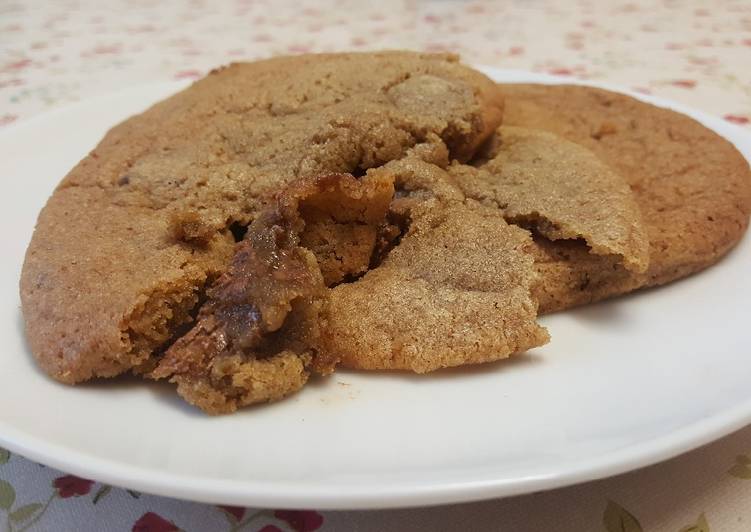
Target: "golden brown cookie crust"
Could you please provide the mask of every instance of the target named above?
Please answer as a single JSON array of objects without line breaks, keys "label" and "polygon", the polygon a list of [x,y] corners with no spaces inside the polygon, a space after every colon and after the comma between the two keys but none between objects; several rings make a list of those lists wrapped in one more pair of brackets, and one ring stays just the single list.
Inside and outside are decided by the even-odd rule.
[{"label": "golden brown cookie crust", "polygon": [[648,265],[648,244],[639,209],[626,182],[586,148],[545,131],[509,126],[501,126],[483,155],[487,159],[470,166],[454,164],[450,171],[457,176],[457,183],[466,195],[500,209],[508,221],[530,228],[551,241],[582,239],[593,254],[619,256],[626,268],[637,273],[645,272]]},{"label": "golden brown cookie crust", "polygon": [[443,204],[434,198],[420,202],[410,210],[411,223],[407,233],[379,266],[354,283],[340,285],[331,290],[321,314],[321,349],[339,358],[344,366],[362,369],[400,369],[423,373],[447,367],[488,362],[508,357],[546,343],[549,338],[546,330],[536,323],[537,305],[530,292],[535,280],[532,257],[527,250],[532,241],[528,232],[507,224],[497,209],[484,206],[470,200]]},{"label": "golden brown cookie crust", "polygon": [[[644,276],[629,280],[619,273],[608,288],[600,272],[598,282],[591,284],[589,275],[579,274],[565,256],[565,250],[548,250],[549,268],[568,278],[572,286],[579,285],[581,290],[559,290],[559,304],[546,310],[562,308],[630,291],[636,286],[663,284],[698,271],[716,262],[740,240],[748,225],[751,208],[751,174],[748,163],[731,143],[692,119],[678,113],[642,102],[628,96],[590,87],[557,85],[501,84],[501,88],[506,96],[504,124],[546,130],[587,148],[627,180],[642,212],[650,244],[650,267]],[[554,268],[554,257],[558,257],[558,268]]]}]

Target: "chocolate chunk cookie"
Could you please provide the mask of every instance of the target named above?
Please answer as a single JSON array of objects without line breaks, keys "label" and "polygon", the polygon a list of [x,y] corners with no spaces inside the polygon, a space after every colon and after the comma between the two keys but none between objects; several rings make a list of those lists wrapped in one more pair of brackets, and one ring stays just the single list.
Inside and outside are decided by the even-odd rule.
[{"label": "chocolate chunk cookie", "polygon": [[435,134],[456,159],[467,159],[501,121],[502,99],[494,83],[481,74],[458,63],[455,56],[397,52],[315,55],[279,58],[218,69],[189,88],[113,128],[97,147],[64,178],[42,211],[27,253],[21,280],[21,296],[29,346],[43,369],[56,379],[73,384],[96,376],[112,376],[136,367],[151,368],[151,358],[172,343],[174,333],[190,323],[207,287],[227,269],[235,250],[234,232],[251,222],[276,191],[297,178],[343,172],[359,173],[403,156],[409,148]]}]

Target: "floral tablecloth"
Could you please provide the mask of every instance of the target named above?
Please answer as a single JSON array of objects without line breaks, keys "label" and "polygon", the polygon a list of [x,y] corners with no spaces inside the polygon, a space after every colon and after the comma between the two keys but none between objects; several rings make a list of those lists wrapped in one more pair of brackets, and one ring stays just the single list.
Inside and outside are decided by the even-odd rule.
[{"label": "floral tablecloth", "polygon": [[[751,129],[751,4],[748,0],[684,1],[521,0],[500,2],[471,2],[456,0],[411,0],[287,2],[269,0],[191,1],[0,0],[0,128],[67,103],[155,80],[198,78],[220,63],[301,52],[395,48],[458,52],[469,62],[605,81],[677,100]],[[751,426],[713,444],[667,462],[621,476],[554,491],[480,503],[396,511],[328,512],[222,507],[174,500],[115,488],[44,467],[0,449],[0,528],[16,532],[24,530],[251,531],[374,530],[645,531],[751,531]]]}]

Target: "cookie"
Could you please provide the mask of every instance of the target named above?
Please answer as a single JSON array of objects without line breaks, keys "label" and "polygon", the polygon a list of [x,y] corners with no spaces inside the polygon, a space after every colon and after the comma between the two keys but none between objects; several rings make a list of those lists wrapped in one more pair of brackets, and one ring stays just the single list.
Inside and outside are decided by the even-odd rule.
[{"label": "cookie", "polygon": [[590,87],[557,85],[505,85],[500,86],[506,97],[504,125],[545,130],[587,148],[626,180],[641,211],[649,242],[649,267],[644,274],[626,274],[606,266],[598,268],[584,250],[570,244],[546,243],[539,251],[545,262],[547,273],[561,289],[540,310],[555,310],[627,292],[637,287],[660,285],[701,270],[716,262],[738,242],[747,228],[751,209],[751,174],[748,163],[731,143],[687,116],[642,102],[628,96]]},{"label": "cookie", "polygon": [[[547,332],[535,323],[538,303],[548,308],[584,274],[591,275],[592,291],[599,282],[608,287],[618,271],[629,278],[631,272],[644,273],[648,264],[648,243],[639,210],[625,181],[585,148],[544,131],[502,126],[470,166],[451,160],[436,141],[415,146],[404,159],[387,163],[382,169],[394,175],[397,193],[389,212],[403,232],[398,243],[375,269],[371,269],[360,280],[333,288],[321,312],[323,350],[336,354],[344,366],[361,369],[403,369],[422,373],[446,367],[497,360],[547,342]],[[578,251],[576,275],[564,276],[561,269],[549,269],[557,258],[550,246],[558,243],[557,249]]]},{"label": "cookie", "polygon": [[[648,245],[639,209],[626,182],[592,153],[578,145],[543,131],[507,126],[499,128],[494,140],[497,144],[489,147],[488,160],[476,166],[479,170],[475,180],[458,182],[467,196],[486,201],[499,206],[507,219],[514,223],[533,227],[534,231],[551,241],[581,239],[595,255],[616,255],[628,270],[644,272],[648,265]],[[478,188],[469,189],[470,182]]]},{"label": "cookie", "polygon": [[[320,343],[319,308],[326,295],[326,287],[367,270],[393,194],[393,178],[383,172],[358,180],[347,174],[334,174],[298,180],[284,189],[273,204],[257,216],[238,245],[228,269],[207,291],[207,301],[201,306],[195,325],[171,345],[149,376],[153,378],[170,378],[183,398],[211,414],[228,413],[248,404],[279,399],[301,388],[312,371],[322,374],[330,373],[339,360],[329,351],[315,349]],[[320,245],[322,235],[328,236],[325,247]]]},{"label": "cookie", "polygon": [[[535,236],[535,264],[540,276],[535,291],[541,310],[547,311],[563,305],[570,300],[569,291],[580,292],[581,285],[586,285],[589,294],[615,283],[631,279],[633,274],[642,274],[648,267],[648,242],[641,214],[629,187],[623,178],[584,147],[545,131],[503,125],[472,166],[453,163],[450,171],[465,195],[499,209],[507,221],[528,228]],[[555,249],[570,256],[565,260],[567,267],[576,262],[576,268],[557,267]]]},{"label": "cookie", "polygon": [[428,200],[413,209],[410,228],[399,244],[379,266],[354,283],[343,284],[332,289],[322,314],[322,349],[340,358],[344,366],[362,369],[400,369],[423,373],[443,368],[498,360],[546,343],[549,338],[547,332],[536,323],[537,305],[530,292],[534,279],[533,259],[525,249],[531,242],[528,232],[506,223],[497,210],[471,203],[459,203],[443,208]]},{"label": "cookie", "polygon": [[549,337],[545,329],[536,323],[537,305],[532,292],[536,279],[532,255],[528,252],[533,240],[528,231],[508,224],[499,210],[466,198],[447,171],[436,163],[442,158],[439,150],[431,151],[431,146],[420,146],[408,156],[369,173],[387,172],[395,177],[396,195],[390,207],[390,216],[400,231],[397,241],[360,279],[331,288],[321,310],[321,350],[339,359],[344,366],[361,369],[398,369],[424,373],[442,368],[499,360],[546,343]]},{"label": "cookie", "polygon": [[[66,384],[115,375],[131,369],[141,372],[153,371],[155,359],[176,340],[175,336],[192,324],[208,289],[228,268],[244,228],[273,201],[274,193],[299,178],[345,172],[362,175],[366,170],[403,157],[410,148],[434,137],[454,159],[467,160],[500,123],[503,103],[496,85],[481,74],[459,64],[455,56],[396,52],[365,54],[308,55],[233,65],[215,71],[189,88],[113,128],[96,148],[62,180],[40,215],[26,256],[21,279],[21,300],[29,345],[40,366],[50,375]],[[326,234],[310,232],[308,244],[325,252]],[[325,268],[333,278],[361,274],[344,265],[344,269]],[[347,255],[352,264],[361,263],[364,255],[353,248]],[[385,247],[390,237],[378,236]]]}]

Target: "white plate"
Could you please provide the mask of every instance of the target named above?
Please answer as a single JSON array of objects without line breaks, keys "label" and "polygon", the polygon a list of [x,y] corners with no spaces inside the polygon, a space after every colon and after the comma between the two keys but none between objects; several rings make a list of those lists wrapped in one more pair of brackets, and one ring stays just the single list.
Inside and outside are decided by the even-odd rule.
[{"label": "white plate", "polygon": [[[0,171],[5,189],[0,200],[3,257],[0,274],[0,345],[0,444],[31,459],[86,477],[152,493],[209,502],[268,507],[367,508],[435,504],[525,493],[615,474],[662,460],[710,441],[751,422],[751,350],[748,303],[751,299],[751,239],[746,238],[726,259],[708,271],[665,287],[541,319],[552,335],[552,343],[515,360],[419,377],[405,374],[339,372],[330,378],[316,381],[288,400],[223,417],[207,417],[182,403],[170,386],[126,380],[70,388],[53,382],[36,370],[23,338],[17,286],[22,259],[38,212],[60,178],[117,122],[184,86],[174,82],[138,88],[52,112],[3,131],[0,135]],[[750,158],[751,135],[716,118],[659,99],[636,95],[640,99],[687,113],[734,142]],[[486,69],[497,81],[556,82],[563,80],[527,73]]]}]

